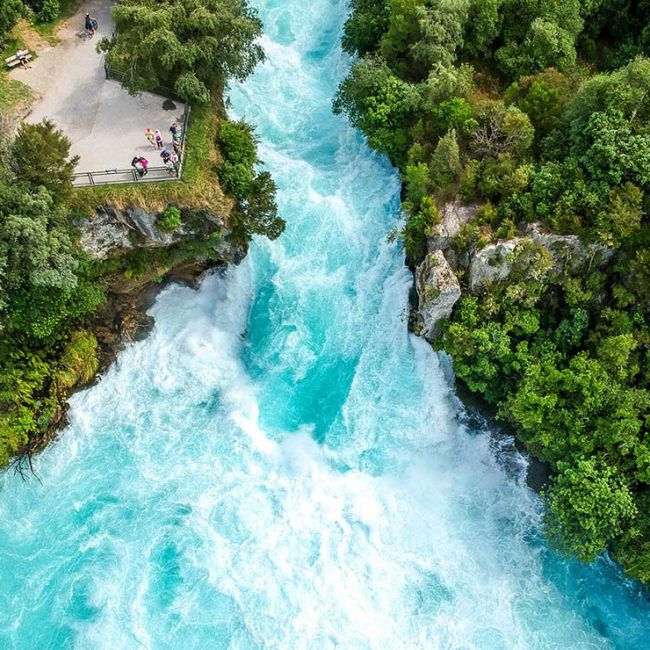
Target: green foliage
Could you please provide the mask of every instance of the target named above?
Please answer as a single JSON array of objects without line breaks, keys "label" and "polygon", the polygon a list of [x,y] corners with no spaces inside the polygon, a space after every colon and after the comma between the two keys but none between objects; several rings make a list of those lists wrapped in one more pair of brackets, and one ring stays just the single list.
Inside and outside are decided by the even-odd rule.
[{"label": "green foliage", "polygon": [[237,206],[232,216],[235,236],[247,241],[254,235],[262,235],[275,240],[284,231],[285,223],[278,215],[275,200],[277,188],[270,174],[266,171],[258,172],[255,167],[259,162],[257,157],[255,136],[252,128],[243,121],[237,122],[224,121],[219,129],[218,140],[224,159],[219,168],[219,177],[224,188],[235,197]]},{"label": "green foliage", "polygon": [[351,5],[352,11],[349,19],[345,25],[342,40],[343,49],[350,54],[363,55],[375,50],[382,35],[389,25],[390,5],[389,0],[352,0]]},{"label": "green foliage", "polygon": [[413,260],[418,260],[423,258],[426,252],[426,241],[431,232],[431,228],[439,222],[440,218],[435,204],[430,197],[425,196],[420,203],[419,208],[408,218],[402,234],[405,252]]},{"label": "green foliage", "polygon": [[98,344],[94,335],[90,332],[82,330],[72,333],[68,342],[62,352],[55,374],[55,380],[58,390],[67,391],[80,384],[85,384],[93,379],[99,368],[98,353]]},{"label": "green foliage", "polygon": [[62,132],[57,130],[52,122],[47,119],[42,122],[35,124],[24,123],[20,126],[12,148],[12,161],[15,167],[18,178],[36,187],[43,186],[55,197],[60,199],[70,192],[72,185],[72,179],[75,167],[78,161],[78,157],[69,158],[70,141]]},{"label": "green foliage", "polygon": [[160,86],[173,88],[177,94],[197,102],[208,102],[212,91],[220,89],[230,77],[243,81],[263,58],[263,51],[257,40],[261,33],[261,23],[255,11],[250,8],[244,0],[173,0],[161,4],[155,0],[124,0],[113,8],[116,31],[113,37],[102,41],[101,46],[106,53],[109,64],[124,72],[123,84],[134,93]]},{"label": "green foliage", "polygon": [[44,0],[40,9],[37,14],[38,20],[42,22],[50,22],[54,20],[59,16],[60,12],[60,7],[59,0]]},{"label": "green foliage", "polygon": [[637,508],[630,490],[617,470],[593,459],[578,461],[574,467],[566,463],[558,463],[558,472],[545,495],[547,503],[547,532],[558,546],[587,562],[595,559],[613,539],[619,538],[637,515]]},{"label": "green foliage", "polygon": [[[65,391],[78,382],[87,380],[96,363],[92,342],[87,334],[78,333],[68,340],[71,329],[97,308],[105,296],[93,281],[88,262],[75,246],[68,212],[61,200],[67,194],[69,179],[68,143],[47,124],[22,129],[10,147],[14,154],[16,174],[7,166],[0,168],[0,414],[0,463],[6,463],[12,455],[33,450],[47,438],[50,423],[61,418]],[[30,156],[34,155],[33,141],[41,142],[44,154],[29,167]],[[25,140],[24,150],[19,148]]]},{"label": "green foliage", "polygon": [[393,75],[385,62],[378,58],[366,58],[358,62],[354,67],[349,77],[343,82],[335,98],[334,109],[336,113],[345,113],[352,123],[367,135],[370,146],[389,155],[396,163],[404,160],[409,143],[409,129],[413,122],[415,112],[420,102],[420,97],[415,87]]},{"label": "green foliage", "polygon": [[499,36],[500,30],[501,19],[499,11],[502,0],[471,0],[468,17],[466,25],[465,42],[465,50],[470,54],[474,56],[479,55],[490,55],[490,44]]},{"label": "green foliage", "polygon": [[[558,548],[588,561],[608,548],[631,576],[650,582],[650,255],[650,58],[650,3],[627,0],[387,0],[377,3],[355,0],[345,29],[347,50],[362,57],[339,88],[334,107],[367,135],[369,145],[398,164],[404,184],[403,211],[408,218],[402,233],[409,264],[417,264],[427,252],[427,240],[439,218],[436,205],[456,196],[483,205],[450,242],[464,293],[435,345],[452,354],[456,376],[498,409],[530,451],[550,464],[555,474],[546,494],[547,535]],[[491,284],[473,281],[468,260],[491,241],[524,235],[533,221],[536,234],[503,259],[491,258],[490,264],[506,266]]]},{"label": "green foliage", "polygon": [[549,69],[539,74],[522,78],[515,82],[505,91],[504,98],[506,103],[515,105],[528,116],[535,130],[536,137],[539,141],[561,125],[562,115],[564,108],[572,93],[572,82],[567,76],[553,69]]},{"label": "green foliage", "polygon": [[173,232],[179,228],[182,224],[181,213],[179,209],[175,206],[168,206],[159,217],[157,223],[162,230],[166,232]]},{"label": "green foliage", "polygon": [[23,5],[21,0],[0,0],[0,44],[4,43],[10,30],[19,18],[23,10]]},{"label": "green foliage", "polygon": [[461,172],[460,153],[455,130],[451,129],[448,133],[439,140],[434,151],[430,164],[431,178],[434,186],[439,188],[455,181]]}]

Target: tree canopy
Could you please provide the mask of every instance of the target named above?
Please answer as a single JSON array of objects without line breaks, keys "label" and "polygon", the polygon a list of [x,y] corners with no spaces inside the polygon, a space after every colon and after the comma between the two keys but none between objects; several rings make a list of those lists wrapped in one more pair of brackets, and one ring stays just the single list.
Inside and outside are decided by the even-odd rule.
[{"label": "tree canopy", "polygon": [[179,96],[206,103],[212,91],[220,89],[229,78],[241,80],[248,76],[263,58],[263,50],[257,40],[261,33],[261,21],[245,0],[170,0],[162,4],[156,0],[123,0],[112,9],[116,30],[113,38],[102,41],[101,46],[106,52],[109,65],[121,73],[124,85],[133,93],[160,87],[172,88]]},{"label": "tree canopy", "polygon": [[468,286],[434,345],[451,353],[458,378],[497,407],[499,416],[510,423],[531,452],[548,463],[555,474],[544,492],[548,537],[558,548],[588,561],[608,548],[631,576],[650,582],[650,224],[650,58],[650,3],[625,0],[355,0],[342,38],[345,49],[359,57],[339,89],[333,106],[366,134],[370,147],[388,155],[402,172],[405,224],[401,234],[409,262],[416,265],[426,254],[427,240],[444,204],[454,197],[481,206],[476,216],[453,238],[449,260],[458,267],[461,284],[468,284],[463,264],[489,243],[525,234],[530,223],[546,233],[575,236],[582,246],[608,253],[560,268],[547,247],[532,244],[516,249],[508,278],[472,294]]}]

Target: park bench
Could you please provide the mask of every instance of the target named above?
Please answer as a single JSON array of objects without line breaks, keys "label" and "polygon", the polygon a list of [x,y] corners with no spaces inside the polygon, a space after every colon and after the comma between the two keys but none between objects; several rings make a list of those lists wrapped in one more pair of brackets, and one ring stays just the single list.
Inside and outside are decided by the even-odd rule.
[{"label": "park bench", "polygon": [[[10,69],[20,64],[20,58],[16,55],[11,56],[5,59],[5,63]],[[24,58],[28,61],[32,59],[32,54],[28,52]]]}]

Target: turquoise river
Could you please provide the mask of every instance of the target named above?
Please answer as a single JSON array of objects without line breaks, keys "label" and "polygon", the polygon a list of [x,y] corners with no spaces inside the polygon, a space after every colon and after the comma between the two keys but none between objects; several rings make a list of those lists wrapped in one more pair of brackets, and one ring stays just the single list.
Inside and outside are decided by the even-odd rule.
[{"label": "turquoise river", "polygon": [[261,140],[261,156],[279,184],[279,204],[288,228],[277,242],[256,241],[243,265],[207,278],[198,291],[174,285],[163,292],[152,309],[157,324],[148,340],[130,346],[96,386],[72,398],[71,425],[35,463],[41,482],[5,475],[0,482],[0,649],[155,649],[457,649],[650,648],[650,599],[605,557],[588,567],[556,556],[542,541],[539,499],[525,484],[526,460],[467,416],[454,393],[447,361],[406,331],[410,276],[398,245],[386,241],[398,218],[399,177],[386,161],[370,152],[359,135],[331,111],[332,97],[349,64],[338,43],[347,8],[344,0],[256,0],[265,28],[267,60],[245,84],[231,88],[232,113],[254,123]]}]

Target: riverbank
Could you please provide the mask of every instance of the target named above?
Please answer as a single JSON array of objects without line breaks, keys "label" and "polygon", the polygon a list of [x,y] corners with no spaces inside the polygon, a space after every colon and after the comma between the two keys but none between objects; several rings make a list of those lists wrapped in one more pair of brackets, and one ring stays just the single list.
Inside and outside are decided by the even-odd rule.
[{"label": "riverbank", "polygon": [[[411,327],[453,358],[456,377],[493,406],[531,454],[551,466],[554,474],[543,492],[546,536],[556,549],[589,563],[608,550],[632,577],[650,584],[650,454],[647,443],[650,405],[648,258],[650,177],[638,163],[650,150],[647,128],[650,123],[650,58],[638,35],[649,16],[646,8],[627,6],[615,31],[608,30],[618,11],[609,2],[595,6],[573,3],[560,13],[554,9],[524,9],[515,3],[493,5],[473,1],[446,9],[419,2],[396,10],[392,2],[354,3],[343,33],[343,47],[358,58],[337,92],[334,107],[365,133],[372,148],[388,155],[401,172],[404,224],[399,235],[415,273],[418,303]],[[552,47],[547,36],[564,34]]]},{"label": "riverbank", "polygon": [[[75,166],[107,145],[98,135],[98,128],[130,161],[133,151],[119,147],[120,135],[133,134],[120,123],[136,129],[137,144],[129,140],[131,148],[152,150],[138,124],[134,127],[128,110],[103,110],[105,81],[101,59],[80,28],[86,11],[98,17],[107,36],[111,30],[110,2],[95,0],[79,6],[76,14],[63,24],[55,45],[48,45],[30,68],[11,73],[31,81],[33,109],[16,106],[10,117],[16,124],[7,126],[5,149],[11,153],[0,170],[0,192],[8,197],[0,210],[7,210],[0,235],[10,243],[5,295],[0,295],[0,328],[4,343],[0,357],[0,465],[14,457],[19,470],[56,435],[66,422],[67,398],[106,371],[127,342],[144,338],[153,324],[146,312],[158,290],[170,282],[194,283],[207,270],[241,262],[253,234],[277,238],[285,224],[276,215],[275,186],[269,174],[256,171],[257,155],[253,133],[246,125],[227,121],[221,95],[226,76],[213,79],[207,93],[196,98],[187,129],[182,125],[183,174],[181,179],[75,188],[70,186]],[[251,27],[250,44],[245,37],[227,56],[235,57],[252,44],[260,22],[248,14],[241,19]],[[111,89],[111,96],[120,93],[119,106],[141,101],[141,90]],[[39,236],[19,238],[20,228],[39,218]],[[108,48],[134,25],[121,24],[104,44]],[[153,124],[163,130],[163,141],[171,140],[166,124]],[[158,98],[164,110],[177,104]],[[74,60],[83,56],[85,64],[77,69]],[[89,78],[80,79],[85,69],[93,70]]]}]

